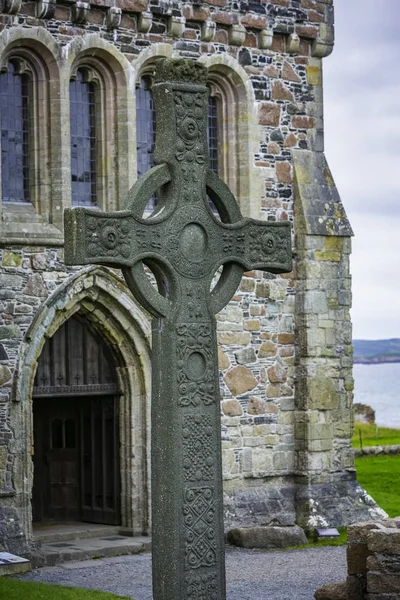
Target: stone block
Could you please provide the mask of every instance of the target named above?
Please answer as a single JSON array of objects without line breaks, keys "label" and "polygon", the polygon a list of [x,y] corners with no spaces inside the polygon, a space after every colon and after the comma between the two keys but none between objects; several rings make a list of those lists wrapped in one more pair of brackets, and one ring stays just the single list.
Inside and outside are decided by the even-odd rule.
[{"label": "stone block", "polygon": [[[276,279],[270,281],[270,298],[276,300],[281,300],[285,298],[287,293],[287,289],[288,283],[286,279]],[[283,164],[282,162],[278,164]]]},{"label": "stone block", "polygon": [[327,313],[328,309],[327,299],[325,293],[321,291],[315,290],[310,290],[304,294],[304,313],[312,313],[320,315],[322,313]]},{"label": "stone block", "polygon": [[347,556],[348,574],[350,575],[365,574],[367,571],[367,559],[370,554],[367,544],[357,543],[359,544],[348,544],[347,549]]},{"label": "stone block", "polygon": [[259,106],[259,123],[264,126],[278,127],[280,123],[281,109],[279,104],[267,102],[262,102]]},{"label": "stone block", "polygon": [[269,282],[264,282],[264,281],[256,284],[256,288],[255,292],[257,298],[269,298],[270,296],[270,287]]},{"label": "stone block", "polygon": [[367,582],[366,584],[366,575],[351,575],[347,577],[346,585],[347,583],[347,596],[348,600],[364,600],[365,596]]},{"label": "stone block", "polygon": [[258,357],[261,358],[268,358],[276,355],[277,351],[277,345],[270,341],[266,341],[261,344],[258,351]]},{"label": "stone block", "polygon": [[25,289],[24,287],[23,293],[30,296],[41,297],[47,297],[49,292],[44,282],[41,274],[36,273],[28,277]]},{"label": "stone block", "polygon": [[381,530],[374,530],[369,533],[367,541],[368,545],[368,549],[372,552],[400,555],[400,529],[383,529]]},{"label": "stone block", "polygon": [[0,365],[0,385],[4,385],[9,382],[10,382],[11,378],[11,374],[10,370],[7,366],[3,365]]},{"label": "stone block", "polygon": [[8,454],[8,450],[6,445],[0,445],[0,471],[4,471],[6,469],[7,463]]},{"label": "stone block", "polygon": [[287,470],[292,462],[291,458],[287,452],[274,452],[273,459],[273,465],[275,470],[279,471],[283,470]]},{"label": "stone block", "polygon": [[218,348],[218,365],[220,370],[225,370],[229,368],[230,366],[230,361],[228,357],[222,350],[219,346]]},{"label": "stone block", "polygon": [[333,583],[327,584],[323,586],[316,591],[314,595],[315,600],[348,600],[347,591],[347,585],[345,581],[340,583]]},{"label": "stone block", "polygon": [[400,597],[400,574],[372,572],[367,573],[367,587],[368,593],[383,594],[390,594],[393,600]]},{"label": "stone block", "polygon": [[251,337],[251,333],[245,332],[223,331],[225,332],[218,332],[218,340],[219,344],[226,345],[241,345],[246,346],[250,343]]},{"label": "stone block", "polygon": [[272,100],[282,100],[293,101],[294,99],[293,94],[290,89],[290,88],[285,85],[281,80],[277,80],[273,82],[272,89]]},{"label": "stone block", "polygon": [[295,546],[307,544],[307,539],[302,528],[298,526],[286,527],[279,527],[274,526],[270,527],[252,527],[231,529],[228,533],[228,542],[239,547],[250,548],[261,548],[265,549],[280,548],[291,546]]},{"label": "stone block", "polygon": [[334,383],[331,379],[320,377],[316,377],[314,378],[309,378],[307,383],[308,389],[308,408],[312,409],[329,410],[339,408],[339,398],[335,388]]},{"label": "stone block", "polygon": [[277,179],[279,183],[288,183],[288,184],[292,182],[291,167],[290,163],[286,161],[282,161],[284,162],[278,162],[276,166],[276,173]]},{"label": "stone block", "polygon": [[4,250],[2,258],[2,266],[5,267],[18,267],[21,265],[22,259],[22,255],[19,253],[13,252],[8,250]]},{"label": "stone block", "polygon": [[316,86],[322,85],[321,84],[321,70],[319,67],[310,65],[306,67],[306,69],[307,81],[309,85]]},{"label": "stone block", "polygon": [[1,326],[0,327],[0,339],[3,340],[16,339],[20,338],[21,334],[19,327],[16,325],[3,325]]},{"label": "stone block", "polygon": [[242,416],[243,412],[242,408],[240,404],[237,400],[227,400],[222,403],[222,410],[225,415],[234,417],[235,416]]},{"label": "stone block", "polygon": [[257,381],[250,370],[243,366],[237,366],[227,372],[224,378],[227,385],[232,394],[235,396],[242,394],[253,389],[257,386]]},{"label": "stone block", "polygon": [[7,273],[0,275],[0,290],[16,289],[19,290],[21,289],[23,282],[22,276]]},{"label": "stone block", "polygon": [[287,374],[285,369],[280,363],[276,361],[273,366],[269,367],[267,370],[269,381],[272,383],[284,383],[287,379]]},{"label": "stone block", "polygon": [[249,319],[244,322],[244,329],[248,331],[259,331],[260,329],[260,320],[258,319]]},{"label": "stone block", "polygon": [[249,364],[254,363],[257,361],[257,357],[254,349],[251,345],[247,347],[239,350],[234,353],[236,360],[239,364]]},{"label": "stone block", "polygon": [[248,414],[256,415],[265,414],[267,411],[267,404],[265,400],[256,396],[251,396],[248,401],[247,406],[247,410]]}]

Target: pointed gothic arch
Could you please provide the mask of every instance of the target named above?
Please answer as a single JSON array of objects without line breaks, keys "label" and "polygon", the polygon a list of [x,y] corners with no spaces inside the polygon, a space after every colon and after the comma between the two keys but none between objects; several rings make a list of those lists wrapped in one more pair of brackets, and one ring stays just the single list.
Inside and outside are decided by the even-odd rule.
[{"label": "pointed gothic arch", "polygon": [[43,305],[26,334],[20,350],[13,388],[13,401],[11,415],[11,425],[18,423],[20,428],[19,446],[15,454],[16,470],[23,474],[24,488],[17,491],[22,494],[24,507],[23,516],[25,529],[32,538],[32,512],[31,501],[33,482],[33,465],[31,457],[34,436],[32,412],[32,400],[37,365],[46,342],[72,317],[84,320],[87,325],[106,345],[115,366],[116,382],[120,394],[118,399],[119,417],[119,452],[121,491],[120,524],[138,534],[148,531],[150,526],[149,462],[150,458],[150,378],[151,368],[150,345],[150,321],[137,306],[120,278],[108,269],[96,267],[85,269],[67,279]]}]

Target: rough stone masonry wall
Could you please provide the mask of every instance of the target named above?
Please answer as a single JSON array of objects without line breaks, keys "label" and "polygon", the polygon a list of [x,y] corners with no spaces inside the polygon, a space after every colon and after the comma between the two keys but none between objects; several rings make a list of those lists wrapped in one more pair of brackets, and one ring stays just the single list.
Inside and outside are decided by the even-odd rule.
[{"label": "rough stone masonry wall", "polygon": [[400,600],[400,517],[378,522],[357,523],[348,528],[348,539],[347,554],[348,576],[346,582],[339,584],[332,584],[324,586],[315,593],[316,600]]},{"label": "rough stone masonry wall", "polygon": [[[2,0],[0,18],[0,51],[6,56],[9,33],[13,33],[13,52],[28,43],[31,51],[52,37],[62,71],[73,45],[84,55],[87,48],[101,47],[102,60],[122,54],[128,62],[129,81],[137,81],[143,57],[171,54],[202,59],[239,95],[239,118],[225,117],[229,136],[236,128],[237,169],[241,179],[237,189],[243,212],[254,217],[294,221],[295,271],[279,278],[257,272],[247,273],[230,305],[218,316],[222,401],[226,523],[232,525],[292,524],[297,521],[306,526],[327,522],[338,525],[365,516],[369,510],[361,489],[354,487],[354,472],[349,440],[351,429],[351,337],[348,262],[350,228],[339,200],[330,198],[334,182],[309,190],[302,156],[323,156],[322,60],[333,48],[333,0],[286,0],[242,2],[211,0],[198,3],[154,0],[98,0],[91,2]],[[54,216],[49,239],[40,223],[11,239],[5,210],[1,238],[0,311],[0,419],[0,513],[4,523],[0,536],[6,546],[16,548],[28,531],[32,470],[23,435],[32,436],[31,410],[14,401],[13,382],[19,349],[39,310],[70,276],[63,263],[61,223]],[[56,177],[48,182],[53,194],[57,193],[58,216],[70,202],[68,176]],[[69,174],[68,128],[51,154],[59,156],[61,172]],[[325,164],[315,161],[313,177],[325,181]],[[351,485],[357,496],[341,510]],[[135,173],[135,155],[129,156],[130,172]],[[61,88],[68,90],[69,76]],[[51,329],[50,317],[45,325]]]}]

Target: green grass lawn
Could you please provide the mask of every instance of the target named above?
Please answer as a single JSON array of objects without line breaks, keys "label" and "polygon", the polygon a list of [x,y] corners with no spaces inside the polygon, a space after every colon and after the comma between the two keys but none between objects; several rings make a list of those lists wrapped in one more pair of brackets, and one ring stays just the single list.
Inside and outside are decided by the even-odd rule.
[{"label": "green grass lawn", "polygon": [[127,597],[118,596],[109,593],[55,585],[18,580],[7,577],[0,577],[0,600],[128,600]]},{"label": "green grass lawn", "polygon": [[360,431],[361,433],[363,447],[367,446],[386,445],[396,445],[400,444],[400,429],[394,429],[382,427],[378,427],[375,425],[363,424],[355,422],[355,427],[354,434],[352,438],[352,444],[353,448],[360,449]]},{"label": "green grass lawn", "polygon": [[373,456],[361,457],[356,459],[357,480],[375,500],[381,508],[385,510],[390,517],[400,516],[400,454],[393,456]]}]

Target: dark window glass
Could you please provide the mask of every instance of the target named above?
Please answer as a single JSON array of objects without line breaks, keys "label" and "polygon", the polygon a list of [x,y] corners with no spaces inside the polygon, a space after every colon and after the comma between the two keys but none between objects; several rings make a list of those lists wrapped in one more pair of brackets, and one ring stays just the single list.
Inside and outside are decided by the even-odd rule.
[{"label": "dark window glass", "polygon": [[67,419],[65,422],[65,447],[68,448],[75,448],[76,446],[76,428],[75,430],[76,423],[74,419]]},{"label": "dark window glass", "polygon": [[71,177],[72,205],[81,205],[92,206],[96,205],[96,124],[95,83],[84,82],[82,72],[78,70],[76,80],[70,82],[70,120],[71,142]]},{"label": "dark window glass", "polygon": [[63,421],[60,419],[54,419],[51,424],[52,444],[52,448],[62,448],[64,447],[63,440]]},{"label": "dark window glass", "polygon": [[7,66],[7,72],[0,74],[0,104],[1,136],[2,196],[3,202],[29,202],[29,95],[28,91],[29,83],[28,76],[17,73],[14,64],[10,62]]},{"label": "dark window glass", "polygon": [[[154,166],[155,127],[155,117],[153,96],[151,88],[151,79],[148,77],[141,77],[140,86],[136,88],[136,128],[137,150],[137,175],[139,177]],[[152,197],[147,205],[146,210],[154,210],[156,203],[156,197]]]},{"label": "dark window glass", "polygon": [[215,96],[209,96],[208,107],[208,128],[207,132],[209,151],[210,169],[216,173],[218,173],[218,122],[217,99]]},{"label": "dark window glass", "polygon": [[[210,170],[218,174],[218,101],[216,97],[210,94],[208,102],[208,112],[207,135],[209,154],[209,162]],[[218,212],[210,197],[207,198],[211,209],[215,216],[218,216]]]}]

